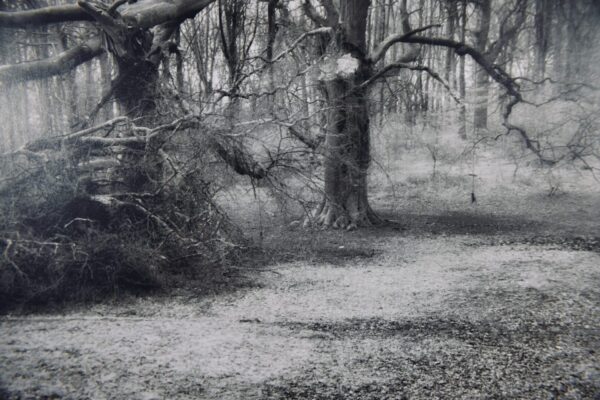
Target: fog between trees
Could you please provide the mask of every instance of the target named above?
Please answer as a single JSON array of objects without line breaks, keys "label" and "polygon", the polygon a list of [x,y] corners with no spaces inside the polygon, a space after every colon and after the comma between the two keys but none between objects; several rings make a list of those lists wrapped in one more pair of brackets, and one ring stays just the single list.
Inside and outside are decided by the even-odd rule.
[{"label": "fog between trees", "polygon": [[[3,252],[9,284],[3,295],[31,297],[49,283],[33,271],[52,253],[53,265],[71,279],[50,278],[54,285],[71,285],[71,280],[95,281],[101,293],[115,285],[154,286],[168,266],[202,257],[205,263],[222,263],[237,255],[242,234],[212,200],[217,191],[237,184],[267,187],[280,199],[294,200],[300,206],[293,225],[351,230],[384,222],[369,204],[369,175],[377,164],[393,164],[394,155],[418,147],[433,163],[433,175],[441,157],[470,160],[479,146],[501,143],[505,160],[522,160],[543,170],[572,164],[593,175],[598,167],[598,49],[600,8],[593,0],[567,2],[551,0],[508,1],[410,0],[196,1],[189,0],[77,1],[30,0],[16,2],[0,1],[0,96],[2,171]],[[140,245],[134,250],[115,245],[124,237]],[[100,279],[86,275],[88,270],[100,269]]]}]

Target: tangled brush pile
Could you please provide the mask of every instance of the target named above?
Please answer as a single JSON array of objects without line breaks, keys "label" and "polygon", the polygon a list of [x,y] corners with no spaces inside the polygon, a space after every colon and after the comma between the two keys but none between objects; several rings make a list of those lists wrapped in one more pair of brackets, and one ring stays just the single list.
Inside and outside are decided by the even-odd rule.
[{"label": "tangled brush pile", "polygon": [[[139,292],[159,288],[168,283],[171,276],[177,273],[226,263],[236,257],[243,239],[240,233],[214,203],[212,184],[204,180],[206,164],[191,149],[203,149],[187,141],[187,151],[191,157],[183,162],[162,152],[165,158],[159,159],[161,173],[157,175],[157,158],[143,157],[120,157],[120,170],[89,168],[98,163],[98,153],[94,158],[80,145],[34,152],[26,149],[4,155],[0,160],[0,170],[4,178],[0,182],[0,310],[6,310],[18,303],[30,305],[92,300],[125,292]],[[146,176],[144,190],[128,191],[122,182]],[[186,152],[175,149],[173,153],[185,156]],[[104,159],[108,152],[103,148]]]}]

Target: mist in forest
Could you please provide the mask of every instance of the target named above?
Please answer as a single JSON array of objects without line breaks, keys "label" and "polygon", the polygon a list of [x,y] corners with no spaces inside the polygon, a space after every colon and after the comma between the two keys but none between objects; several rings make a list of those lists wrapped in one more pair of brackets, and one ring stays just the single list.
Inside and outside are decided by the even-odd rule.
[{"label": "mist in forest", "polygon": [[177,399],[322,399],[537,398],[600,399],[599,307],[600,223],[600,3],[594,0],[0,0],[0,331],[0,399],[70,398]]}]

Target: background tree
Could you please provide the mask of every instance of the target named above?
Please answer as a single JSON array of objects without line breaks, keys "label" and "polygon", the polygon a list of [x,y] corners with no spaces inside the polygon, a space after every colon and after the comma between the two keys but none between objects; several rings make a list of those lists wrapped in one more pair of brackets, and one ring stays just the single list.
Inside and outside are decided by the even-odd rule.
[{"label": "background tree", "polygon": [[[324,165],[323,201],[312,221],[328,226],[351,227],[378,222],[367,201],[367,172],[371,161],[370,148],[373,115],[380,114],[382,123],[403,114],[412,126],[417,122],[432,123],[439,112],[442,121],[456,118],[460,135],[466,138],[468,109],[475,112],[474,127],[488,126],[487,99],[490,75],[500,89],[491,100],[504,110],[493,118],[520,137],[527,148],[543,160],[552,162],[552,157],[531,134],[512,120],[513,110],[525,104],[519,88],[527,82],[510,77],[520,75],[524,65],[565,70],[564,48],[546,50],[546,56],[520,49],[531,43],[542,43],[541,36],[559,34],[560,18],[570,19],[571,38],[577,37],[572,22],[580,18],[579,34],[592,38],[596,31],[586,16],[596,9],[591,1],[580,1],[575,10],[542,11],[542,4],[530,2],[480,2],[425,0],[386,2],[351,1],[339,5],[330,1],[303,1],[300,8],[289,2],[216,2],[207,2],[143,0],[131,5],[119,0],[111,5],[82,0],[76,5],[37,6],[30,11],[13,8],[0,14],[3,35],[15,28],[70,23],[82,28],[74,35],[53,38],[64,48],[47,46],[42,60],[15,64],[17,57],[0,68],[0,79],[7,91],[17,87],[26,99],[32,95],[27,82],[36,79],[43,85],[57,84],[52,93],[86,92],[79,100],[56,102],[65,109],[56,115],[70,115],[95,105],[81,118],[64,121],[79,127],[91,126],[101,109],[106,117],[113,114],[112,99],[124,115],[149,130],[182,118],[188,123],[192,117],[208,123],[211,149],[237,172],[261,180],[278,165],[292,171],[302,167],[307,154],[320,154]],[[160,182],[165,158],[158,156],[163,143],[155,137],[143,146],[131,142],[125,155],[128,167],[143,163],[155,165],[127,184],[142,190],[146,182]],[[89,90],[93,74],[104,79],[104,91]],[[467,96],[469,87],[484,90],[480,96]],[[102,59],[79,70],[75,67],[98,58]],[[563,90],[580,90],[583,85],[567,86]],[[501,92],[509,94],[500,103],[496,99]],[[109,83],[110,68],[114,66],[114,79]],[[543,14],[555,22],[541,22]],[[61,133],[70,130],[65,126],[57,127]],[[42,112],[34,121],[51,114]],[[29,59],[32,54],[25,52],[21,57]],[[271,105],[261,108],[267,98]]]}]

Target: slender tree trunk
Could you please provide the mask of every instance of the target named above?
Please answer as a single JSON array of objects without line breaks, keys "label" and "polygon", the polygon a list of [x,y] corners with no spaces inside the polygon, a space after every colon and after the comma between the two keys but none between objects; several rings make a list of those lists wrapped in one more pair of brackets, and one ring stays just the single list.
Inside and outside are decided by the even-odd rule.
[{"label": "slender tree trunk", "polygon": [[97,97],[96,92],[96,87],[95,83],[93,79],[93,74],[94,62],[89,62],[85,64],[84,72],[85,70],[85,99],[83,104],[83,108],[85,112],[89,112],[94,106],[94,99]]},{"label": "slender tree trunk", "polygon": [[[31,124],[30,117],[26,114],[20,116],[21,126],[19,138],[23,143],[34,138],[31,131]],[[21,87],[17,94],[16,98],[13,98],[20,103],[19,110],[28,110],[30,106],[29,99],[29,91],[28,84],[29,83],[25,82],[20,85]],[[23,61],[27,59],[26,49],[20,48],[19,53],[20,59]]]},{"label": "slender tree trunk", "polygon": [[[56,115],[57,111],[54,106],[54,96],[50,95],[51,91],[52,77],[35,82],[37,93],[40,103],[40,113],[43,132],[50,136],[56,133],[57,124],[56,121]],[[48,35],[48,30],[47,26],[39,27],[39,34],[38,39],[39,45],[36,49],[36,56],[40,59],[47,59],[50,55],[48,46],[44,44],[49,42]]]},{"label": "slender tree trunk", "polygon": [[[474,128],[477,133],[487,129],[488,109],[489,76],[485,70],[477,65],[475,76],[475,99],[474,122]],[[479,13],[477,22],[477,26],[475,34],[475,47],[484,54],[488,43],[491,18],[491,0],[482,0],[479,6]]]},{"label": "slender tree trunk", "polygon": [[[63,100],[67,105],[66,123],[67,129],[71,129],[76,125],[78,114],[78,100],[77,75],[76,69],[71,71],[59,81],[59,84],[63,86],[62,90],[64,94]],[[69,47],[69,40],[65,32],[59,28],[57,32],[60,38],[60,43],[63,51],[66,51]]]},{"label": "slender tree trunk", "polygon": [[[279,0],[268,0],[267,11],[267,20],[268,27],[267,38],[267,46],[266,50],[267,54],[267,60],[272,61],[273,57],[273,53],[276,36],[277,32],[276,9],[277,4]],[[275,86],[273,65],[269,63],[268,70],[268,77],[269,81],[268,90],[271,91]],[[273,103],[274,99],[273,96],[269,96],[269,108],[273,111]]]},{"label": "slender tree trunk", "polygon": [[[467,139],[466,118],[466,90],[465,67],[465,56],[460,56],[459,61],[459,74],[458,78],[459,94],[461,102],[459,109],[459,114],[458,121],[459,125],[458,129],[460,138]],[[460,13],[461,26],[460,29],[460,39],[463,44],[466,38],[466,25],[467,23],[466,2],[464,1],[459,4],[461,8]]]},{"label": "slender tree trunk", "polygon": [[535,36],[536,40],[535,53],[535,76],[539,79],[543,79],[546,73],[546,59],[550,44],[550,30],[552,23],[553,5],[551,0],[536,0],[535,5],[535,16],[534,20],[535,26]]},{"label": "slender tree trunk", "polygon": [[580,79],[580,75],[582,68],[580,57],[581,55],[581,44],[578,35],[578,30],[582,28],[578,25],[581,21],[579,14],[577,1],[573,4],[569,4],[568,6],[563,5],[566,10],[567,21],[566,22],[566,30],[567,34],[566,43],[565,66],[564,70],[565,74],[563,78],[564,81],[576,81]]},{"label": "slender tree trunk", "polygon": [[[374,42],[377,43],[381,42],[385,38],[386,32],[386,7],[385,0],[377,0],[377,11],[375,21],[375,26],[377,30],[374,36]],[[385,85],[382,81],[379,85],[378,102],[378,110],[380,124],[382,125],[384,120],[385,102]],[[385,58],[381,62],[385,62]]]},{"label": "slender tree trunk", "polygon": [[[175,52],[176,66],[176,86],[179,96],[182,96],[185,90],[184,85],[184,62],[183,55],[179,49]],[[175,34],[175,40],[179,48],[181,41],[181,35],[180,28],[178,28]]]},{"label": "slender tree trunk", "polygon": [[489,83],[489,77],[485,70],[477,66],[477,70],[475,76],[475,98],[474,121],[474,128],[477,133],[487,129],[488,117],[488,105]]},{"label": "slender tree trunk", "polygon": [[[107,53],[103,53],[99,59],[101,80],[102,82],[102,97],[110,90],[111,82],[111,68],[110,61],[109,57]],[[114,103],[110,102],[104,105],[102,109],[102,116],[104,120],[108,120],[112,118],[113,114],[113,104]]]},{"label": "slender tree trunk", "polygon": [[[455,87],[455,66],[456,62],[454,52],[450,49],[446,49],[445,56],[445,60],[444,77],[446,81],[451,88]],[[452,3],[446,5],[446,9],[448,17],[447,37],[454,40],[456,27],[456,5]],[[448,94],[444,96],[445,103],[451,103],[451,100]]]}]

